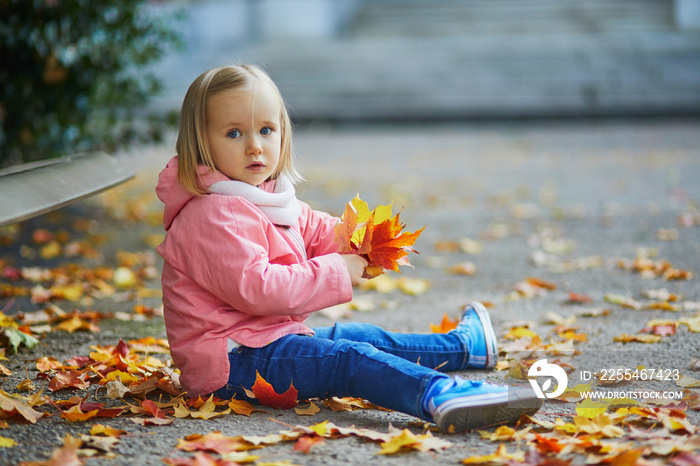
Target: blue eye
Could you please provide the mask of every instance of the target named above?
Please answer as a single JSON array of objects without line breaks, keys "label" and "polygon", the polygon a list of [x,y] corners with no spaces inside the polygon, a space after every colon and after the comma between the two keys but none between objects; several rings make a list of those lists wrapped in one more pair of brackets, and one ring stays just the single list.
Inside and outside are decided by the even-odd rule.
[{"label": "blue eye", "polygon": [[272,128],[268,127],[265,127],[260,130],[260,134],[265,135],[270,135],[272,132],[273,131]]},{"label": "blue eye", "polygon": [[234,139],[240,137],[241,135],[241,133],[240,132],[236,130],[233,130],[228,133],[227,132],[227,137]]}]

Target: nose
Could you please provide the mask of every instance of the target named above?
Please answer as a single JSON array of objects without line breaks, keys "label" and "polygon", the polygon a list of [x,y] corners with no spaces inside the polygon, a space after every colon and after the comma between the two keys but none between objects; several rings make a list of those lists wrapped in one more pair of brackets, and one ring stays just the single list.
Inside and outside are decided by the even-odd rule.
[{"label": "nose", "polygon": [[258,139],[257,135],[253,135],[248,138],[248,142],[246,152],[249,155],[258,155],[262,153],[262,147]]}]

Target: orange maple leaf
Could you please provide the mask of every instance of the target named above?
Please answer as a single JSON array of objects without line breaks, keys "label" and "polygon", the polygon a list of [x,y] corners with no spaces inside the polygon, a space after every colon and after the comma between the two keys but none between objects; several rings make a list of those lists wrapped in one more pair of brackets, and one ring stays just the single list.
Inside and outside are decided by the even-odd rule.
[{"label": "orange maple leaf", "polygon": [[255,397],[261,405],[270,407],[276,409],[290,409],[297,406],[297,398],[298,392],[291,382],[289,389],[285,392],[279,395],[270,384],[256,371],[256,380],[252,388],[252,391]]},{"label": "orange maple leaf", "polygon": [[386,269],[400,272],[399,266],[410,265],[407,257],[410,252],[418,252],[412,247],[425,227],[413,233],[403,231],[405,225],[400,222],[400,212],[391,217],[391,206],[380,206],[370,212],[366,203],[356,196],[352,201],[347,204],[341,222],[335,228],[335,240],[338,245],[338,252],[342,254],[353,253],[363,257],[369,262],[365,272],[372,277],[382,274]]},{"label": "orange maple leaf", "polygon": [[233,398],[228,402],[228,405],[234,413],[247,416],[250,416],[252,412],[266,412],[255,408],[255,406],[248,402],[243,400],[237,400]]},{"label": "orange maple leaf", "polygon": [[55,369],[62,367],[62,363],[55,358],[49,357],[43,356],[45,357],[39,358],[36,362],[36,367],[39,372],[48,372]]},{"label": "orange maple leaf", "polygon": [[96,416],[97,416],[99,410],[95,409],[87,412],[84,412],[79,404],[74,406],[69,409],[62,412],[60,416],[70,422],[81,422],[86,421]]},{"label": "orange maple leaf", "polygon": [[123,430],[100,424],[93,424],[90,431],[90,435],[95,436],[120,437],[128,432]]},{"label": "orange maple leaf", "polygon": [[453,320],[448,317],[447,313],[444,313],[441,323],[438,325],[430,324],[430,326],[432,333],[446,333],[456,328],[459,323],[459,319],[455,319]]}]

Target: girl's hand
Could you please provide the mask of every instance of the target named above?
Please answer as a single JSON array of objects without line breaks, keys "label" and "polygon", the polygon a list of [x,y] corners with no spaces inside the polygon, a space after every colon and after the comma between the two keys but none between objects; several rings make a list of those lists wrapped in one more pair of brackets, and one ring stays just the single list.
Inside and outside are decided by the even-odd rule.
[{"label": "girl's hand", "polygon": [[341,257],[345,260],[348,271],[350,275],[352,285],[355,286],[359,284],[360,279],[364,276],[365,268],[368,264],[366,260],[358,255],[352,254],[342,254]]}]

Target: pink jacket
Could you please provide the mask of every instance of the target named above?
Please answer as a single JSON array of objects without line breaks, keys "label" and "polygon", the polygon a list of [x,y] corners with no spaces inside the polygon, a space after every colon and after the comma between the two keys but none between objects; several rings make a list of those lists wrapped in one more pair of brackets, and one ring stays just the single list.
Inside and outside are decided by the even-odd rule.
[{"label": "pink jacket", "polygon": [[[229,338],[245,346],[261,347],[287,334],[313,334],[312,330],[304,324],[311,312],[352,300],[352,286],[344,260],[335,252],[334,227],[338,220],[330,215],[312,210],[304,202],[298,224],[289,228],[274,226],[255,205],[240,197],[213,194],[195,196],[182,188],[177,181],[177,157],[174,157],[160,174],[156,193],[165,204],[164,224],[167,234],[158,251],[165,260],[162,275],[163,300],[165,323],[173,360],[181,372],[181,383],[190,396],[209,394],[227,384],[230,369],[227,354],[227,343]],[[205,186],[229,178],[218,172],[204,175]],[[274,190],[274,182],[265,182],[260,188],[270,192]]]}]

